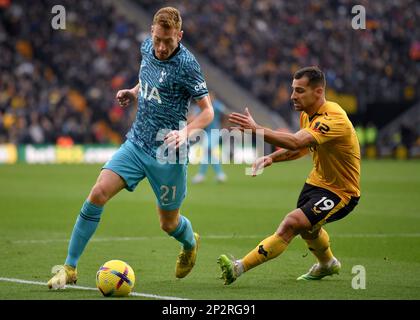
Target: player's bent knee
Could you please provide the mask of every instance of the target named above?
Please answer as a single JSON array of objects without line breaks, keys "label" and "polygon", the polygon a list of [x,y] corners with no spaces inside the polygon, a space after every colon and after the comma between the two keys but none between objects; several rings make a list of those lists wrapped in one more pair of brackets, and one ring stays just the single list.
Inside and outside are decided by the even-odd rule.
[{"label": "player's bent knee", "polygon": [[158,207],[159,218],[160,224],[160,228],[167,233],[171,233],[177,229],[179,222],[179,209],[171,210],[164,210]]},{"label": "player's bent knee", "polygon": [[99,183],[95,184],[90,193],[88,199],[90,202],[96,205],[103,206],[109,200],[109,196],[108,193],[103,185]]},{"label": "player's bent knee", "polygon": [[300,211],[293,211],[286,216],[278,228],[276,233],[280,236],[287,241],[289,241],[295,236],[303,232],[303,231],[310,230],[312,226],[311,225],[307,218],[302,216],[304,214]]},{"label": "player's bent knee", "polygon": [[160,221],[160,225],[161,229],[167,233],[172,233],[177,228],[177,224],[176,222],[168,221]]},{"label": "player's bent knee", "polygon": [[278,233],[281,234],[286,234],[284,233],[291,234],[297,234],[299,229],[298,220],[297,222],[296,218],[287,216],[282,222],[278,230]]}]

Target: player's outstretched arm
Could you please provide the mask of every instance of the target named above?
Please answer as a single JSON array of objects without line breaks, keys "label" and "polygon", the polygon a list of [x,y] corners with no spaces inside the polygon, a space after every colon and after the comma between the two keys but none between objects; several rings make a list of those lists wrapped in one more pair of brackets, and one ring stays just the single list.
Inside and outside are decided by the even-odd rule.
[{"label": "player's outstretched arm", "polygon": [[309,149],[307,148],[301,148],[303,149],[293,150],[288,150],[286,149],[278,150],[269,155],[272,158],[273,162],[278,162],[294,160],[298,159],[304,156],[309,153]]},{"label": "player's outstretched arm", "polygon": [[299,151],[302,149],[307,149],[309,147],[317,144],[317,142],[313,136],[309,132],[305,130],[301,130],[293,134],[284,132],[275,131],[268,128],[264,128],[264,140],[271,144],[279,147],[284,148],[290,151]]},{"label": "player's outstretched arm", "polygon": [[275,151],[269,155],[260,157],[254,161],[252,168],[252,176],[256,176],[263,169],[271,165],[272,163],[277,162],[295,160],[300,158],[309,153],[309,151],[306,147],[298,150],[293,151],[284,149]]},{"label": "player's outstretched arm", "polygon": [[273,145],[293,151],[296,151],[301,149],[306,148],[317,143],[314,137],[310,133],[305,130],[301,130],[295,133],[294,134],[276,131],[270,129],[259,125],[255,122],[247,107],[244,114],[238,113],[231,113],[229,117],[229,121],[237,125],[236,129],[242,130],[249,129],[253,132],[257,134],[262,134],[265,141]]}]

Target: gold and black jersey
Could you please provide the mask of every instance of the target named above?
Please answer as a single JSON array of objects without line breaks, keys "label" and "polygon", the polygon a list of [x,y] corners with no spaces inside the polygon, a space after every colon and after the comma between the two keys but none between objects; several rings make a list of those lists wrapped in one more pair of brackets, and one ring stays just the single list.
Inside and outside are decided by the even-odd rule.
[{"label": "gold and black jersey", "polygon": [[352,197],[360,197],[360,148],[356,133],[353,126],[346,113],[337,103],[326,101],[317,112],[316,114],[310,117],[304,112],[301,113],[300,120],[301,129],[308,131],[316,140],[317,144],[310,148],[313,158],[313,168],[306,181],[309,184],[324,188],[333,192],[339,196],[347,204]]}]

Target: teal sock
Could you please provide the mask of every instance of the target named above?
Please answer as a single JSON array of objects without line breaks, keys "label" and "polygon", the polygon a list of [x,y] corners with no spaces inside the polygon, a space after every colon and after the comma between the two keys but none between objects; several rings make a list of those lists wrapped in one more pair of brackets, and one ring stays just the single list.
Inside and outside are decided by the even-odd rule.
[{"label": "teal sock", "polygon": [[193,231],[192,226],[189,220],[185,217],[181,215],[180,215],[178,227],[172,232],[168,234],[173,237],[177,240],[183,244],[183,248],[186,250],[191,250],[196,245]]},{"label": "teal sock", "polygon": [[199,168],[199,174],[204,175],[206,174],[208,168],[208,164],[206,163],[202,163]]},{"label": "teal sock", "polygon": [[217,176],[221,175],[222,174],[223,174],[222,168],[220,164],[214,163],[213,166],[213,168]]},{"label": "teal sock", "polygon": [[76,267],[79,259],[92,235],[93,235],[99,223],[100,218],[103,208],[95,205],[86,200],[83,205],[79,215],[74,226],[69,245],[68,250],[68,254],[66,259],[65,264],[71,266]]}]

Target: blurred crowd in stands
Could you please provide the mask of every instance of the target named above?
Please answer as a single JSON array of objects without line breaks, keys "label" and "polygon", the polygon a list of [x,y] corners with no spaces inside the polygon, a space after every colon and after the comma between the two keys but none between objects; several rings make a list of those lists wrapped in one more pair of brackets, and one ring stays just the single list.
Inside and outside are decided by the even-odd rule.
[{"label": "blurred crowd in stands", "polygon": [[59,1],[66,9],[66,30],[54,30],[51,26],[51,21],[54,16],[50,11],[57,1],[6,1],[2,0],[0,6],[0,143],[69,143],[119,143],[128,129],[134,108],[126,109],[120,108],[114,98],[118,89],[135,86],[137,78],[140,55],[136,27],[127,22],[124,17],[117,15],[112,7],[106,6],[100,1]]},{"label": "blurred crowd in stands", "polygon": [[[318,65],[325,71],[329,87],[335,91],[354,95],[364,103],[382,101],[393,102],[418,100],[420,84],[420,29],[417,24],[420,19],[420,2],[413,0],[386,1],[314,0],[309,1],[251,0],[164,1],[160,0],[134,0],[152,15],[159,7],[173,5],[180,9],[183,19],[184,39],[197,52],[203,54],[245,88],[287,119],[291,111],[290,100],[290,78],[294,71],[305,65]],[[114,99],[117,89],[131,87],[136,83],[140,57],[139,44],[144,34],[111,7],[98,0],[86,1],[59,1],[67,10],[66,30],[52,30],[50,22],[55,1],[0,0],[0,143],[54,143],[60,138],[68,138],[75,143],[121,143],[136,109],[120,109]],[[351,25],[351,9],[356,3],[365,6],[367,15],[366,30],[352,30]]]},{"label": "blurred crowd in stands", "polygon": [[[171,4],[178,7],[183,15],[185,32],[184,39],[193,45],[197,51],[209,57],[213,63],[222,68],[267,105],[276,110],[286,117],[291,110],[289,100],[291,75],[300,67],[308,65],[319,65],[326,74],[329,87],[337,91],[353,94],[367,103],[382,99],[388,101],[399,101],[403,99],[414,99],[419,96],[420,78],[420,29],[417,24],[420,19],[420,2],[415,0],[384,1],[350,0],[327,0],[293,1],[265,0],[261,1],[243,0],[214,0],[200,1],[178,0],[174,1],[152,0],[137,0],[151,13],[161,6]],[[351,23],[353,16],[352,7],[357,4],[364,5],[366,12],[366,30],[352,30]]]}]

